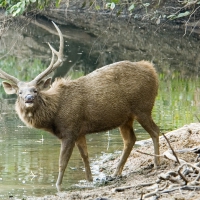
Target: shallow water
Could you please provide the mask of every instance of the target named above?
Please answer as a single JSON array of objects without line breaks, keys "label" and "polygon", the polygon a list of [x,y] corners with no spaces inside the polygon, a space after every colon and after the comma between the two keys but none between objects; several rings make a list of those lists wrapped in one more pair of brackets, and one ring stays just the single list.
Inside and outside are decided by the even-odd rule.
[{"label": "shallow water", "polygon": [[[56,193],[55,184],[58,173],[58,159],[60,147],[59,141],[52,135],[43,131],[25,127],[18,117],[15,113],[14,108],[15,97],[9,97],[1,90],[1,96],[0,107],[1,111],[0,120],[0,198],[5,199],[12,196],[18,198],[29,196],[40,196]],[[196,122],[199,115],[200,106],[199,102],[200,84],[200,80],[198,76],[198,70],[186,70],[187,67],[180,69],[180,65],[176,64],[173,59],[168,61],[173,65],[173,71],[169,66],[164,65],[162,70],[158,68],[160,83],[159,93],[155,105],[153,112],[153,118],[160,128],[162,132],[166,132],[192,122]],[[98,170],[99,165],[94,163],[100,158],[102,159],[111,153],[118,153],[122,150],[123,144],[118,130],[113,130],[108,132],[91,134],[87,136],[88,149],[92,167],[92,171],[95,178],[101,175]],[[84,32],[77,31],[73,29],[73,34],[77,37],[75,33],[79,32],[80,38],[80,44],[72,39],[68,38],[66,46],[75,43],[80,48],[69,51],[69,49],[65,50],[67,55],[66,62],[74,68],[69,72],[74,79],[94,69],[91,60],[86,56],[89,48],[88,43],[83,44],[84,39],[88,41],[88,35]],[[83,164],[76,147],[71,158],[64,176],[63,185],[64,189],[69,189],[76,184],[84,182],[85,178]],[[150,137],[136,122],[134,126],[138,141]],[[32,38],[36,41],[40,38],[47,40],[51,37],[44,30],[40,30],[40,35],[44,34],[46,37],[38,37],[38,32],[34,33],[35,28],[31,27],[32,32],[28,37]],[[79,57],[78,62],[73,60],[74,51]],[[63,69],[53,75],[67,73],[68,69],[63,72]],[[46,49],[46,47],[40,46],[40,50]],[[84,67],[87,62],[90,68]],[[63,31],[70,31],[63,28]],[[196,52],[189,52],[192,55]],[[172,49],[178,48],[171,46]],[[37,57],[38,52],[34,53]],[[45,62],[48,58],[44,58]],[[29,34],[28,29],[26,34]],[[26,46],[26,50],[29,48]]]}]

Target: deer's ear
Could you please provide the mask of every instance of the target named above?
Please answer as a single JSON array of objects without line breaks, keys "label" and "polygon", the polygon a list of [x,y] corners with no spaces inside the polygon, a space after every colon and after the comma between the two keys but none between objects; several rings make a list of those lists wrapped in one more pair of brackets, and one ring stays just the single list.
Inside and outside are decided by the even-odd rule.
[{"label": "deer's ear", "polygon": [[53,78],[48,78],[48,79],[40,81],[40,82],[37,86],[41,89],[39,90],[46,89],[50,88],[51,83],[51,79]]},{"label": "deer's ear", "polygon": [[17,86],[4,81],[2,82],[5,92],[8,94],[16,94],[17,92]]}]

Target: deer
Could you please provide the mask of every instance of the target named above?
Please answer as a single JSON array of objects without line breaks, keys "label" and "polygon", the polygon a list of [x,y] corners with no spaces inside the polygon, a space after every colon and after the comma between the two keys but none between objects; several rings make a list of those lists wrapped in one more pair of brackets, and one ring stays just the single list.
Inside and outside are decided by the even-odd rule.
[{"label": "deer", "polygon": [[[78,148],[84,164],[86,177],[87,181],[93,181],[90,165],[86,141],[86,134],[99,133],[119,127],[120,133],[122,137],[124,145],[122,154],[119,162],[112,176],[116,177],[121,175],[124,166],[136,141],[133,125],[134,120],[137,120],[145,130],[149,133],[154,145],[154,154],[159,156],[159,128],[153,120],[152,115],[152,111],[158,91],[158,78],[157,73],[152,63],[143,60],[138,62],[124,61],[117,62],[107,65],[79,78],[73,80],[69,77],[65,78],[56,78],[52,84],[49,74],[59,67],[63,61],[64,38],[59,28],[53,21],[53,23],[58,33],[60,42],[58,52],[48,43],[52,53],[52,57],[49,66],[42,72],[29,82],[24,82],[0,69],[0,78],[4,79],[2,83],[4,89],[7,94],[17,94],[15,105],[15,109],[19,117],[27,126],[47,131],[54,135],[59,139],[61,143],[59,159],[59,171],[56,186],[59,191],[61,190],[62,180],[69,160],[76,144]],[[158,167],[160,162],[158,156],[154,156],[154,166]]]}]

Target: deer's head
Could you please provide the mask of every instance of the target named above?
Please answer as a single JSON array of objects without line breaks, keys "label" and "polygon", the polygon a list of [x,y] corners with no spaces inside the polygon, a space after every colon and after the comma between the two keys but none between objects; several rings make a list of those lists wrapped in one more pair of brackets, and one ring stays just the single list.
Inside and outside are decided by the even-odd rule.
[{"label": "deer's head", "polygon": [[[63,60],[63,55],[64,43],[63,36],[60,30],[54,22],[52,22],[58,32],[60,39],[60,44],[59,51],[57,51],[48,43],[49,46],[52,52],[52,57],[51,62],[48,68],[41,73],[33,80],[29,82],[23,82],[12,76],[0,69],[0,78],[7,80],[2,82],[4,89],[7,94],[17,94],[18,98],[20,98],[24,103],[26,107],[32,107],[34,104],[34,100],[36,99],[39,92],[46,89],[50,87],[51,82],[51,78],[47,78],[46,80],[42,80],[62,64]],[[55,54],[57,57],[57,61],[55,61]]]}]

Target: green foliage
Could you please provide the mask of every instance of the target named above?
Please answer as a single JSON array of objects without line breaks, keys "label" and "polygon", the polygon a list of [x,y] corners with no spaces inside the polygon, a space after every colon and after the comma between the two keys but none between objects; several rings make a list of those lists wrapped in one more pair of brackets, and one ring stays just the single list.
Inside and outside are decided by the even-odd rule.
[{"label": "green foliage", "polygon": [[0,8],[5,8],[8,14],[12,14],[12,16],[17,16],[23,14],[23,13],[32,9],[38,9],[42,10],[43,9],[52,3],[56,3],[54,4],[58,7],[60,4],[60,2],[61,0],[52,1],[54,0],[1,0],[0,3]]},{"label": "green foliage", "polygon": [[190,15],[190,12],[188,11],[187,11],[180,13],[176,14],[172,14],[167,17],[172,20],[183,17]]},{"label": "green foliage", "polygon": [[107,1],[106,5],[106,9],[115,10],[113,9],[117,6],[115,5],[120,3],[120,0],[110,0],[112,1]]},{"label": "green foliage", "polygon": [[145,8],[145,9],[147,13],[147,9],[149,5],[150,7],[150,3],[143,3],[142,1],[134,0],[128,2],[120,0],[109,0],[105,1],[107,2],[105,7],[106,9],[110,9],[112,12],[115,8],[115,10],[117,14],[118,17],[120,15],[122,10],[125,9],[127,9],[130,14],[131,14],[136,7],[141,7]]},{"label": "green foliage", "polygon": [[[200,0],[184,0],[179,2],[184,5],[183,6],[178,12],[177,12],[168,16],[167,18],[171,20],[172,20],[184,17],[193,15],[199,8]],[[194,7],[194,9],[191,11],[189,11],[191,7]],[[198,8],[195,9],[195,6],[196,7]]]},{"label": "green foliage", "polygon": [[106,8],[108,8],[112,10],[115,8],[115,3],[113,1],[112,3],[108,3],[106,4]]},{"label": "green foliage", "polygon": [[[136,7],[142,9],[144,7],[147,13],[147,9],[152,3],[153,2],[149,0],[149,2],[144,2],[141,0],[128,0],[130,1],[124,0],[89,0],[89,9],[101,10],[108,9],[112,11],[116,11],[115,12],[118,17],[122,12],[124,10],[128,11],[131,14]],[[88,4],[88,1],[86,0],[84,0],[82,4],[81,8],[86,8]],[[160,0],[158,0],[158,5],[160,2]]]},{"label": "green foliage", "polygon": [[145,7],[146,11],[147,14],[147,9],[150,4],[151,3],[143,3],[142,5]]},{"label": "green foliage", "polygon": [[131,4],[128,9],[128,10],[130,13],[133,9],[134,11],[135,5],[136,4]]},{"label": "green foliage", "polygon": [[[158,0],[157,0],[155,5],[155,1],[145,0],[147,1],[141,0],[128,0],[130,1],[124,0],[89,0],[89,10],[93,9],[97,11],[101,10],[101,13],[104,9],[111,10],[110,14],[112,15],[114,13],[117,17],[121,15],[122,13],[131,16],[137,17],[143,14],[145,17],[145,15],[143,11],[144,9],[148,15],[146,15],[150,20],[156,19],[156,23],[159,24],[160,22],[160,18],[166,19],[166,15],[165,14],[161,15],[158,9],[159,6],[164,6],[160,3],[164,1]],[[189,21],[191,17],[191,16],[198,12],[196,11],[200,9],[200,0],[180,0],[178,3],[182,5],[176,13],[171,13],[167,18],[171,20],[174,20],[180,18],[188,18]],[[87,8],[87,0],[84,0],[82,4],[82,8]],[[135,16],[134,16],[134,12],[136,9],[136,13]],[[176,9],[176,3],[174,3]],[[151,9],[151,12],[148,11]],[[141,10],[141,13],[138,11]],[[165,11],[160,11],[163,12]]]}]

